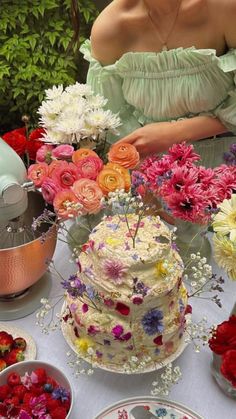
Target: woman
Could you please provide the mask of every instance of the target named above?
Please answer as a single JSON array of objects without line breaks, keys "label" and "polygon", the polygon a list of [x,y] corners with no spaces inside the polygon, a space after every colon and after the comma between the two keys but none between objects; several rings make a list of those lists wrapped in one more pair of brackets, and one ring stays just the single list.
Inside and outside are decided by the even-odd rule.
[{"label": "woman", "polygon": [[114,112],[119,112],[122,122],[120,133],[120,141],[129,142],[135,145],[142,156],[152,153],[165,151],[174,143],[185,141],[195,142],[195,148],[202,156],[203,164],[214,166],[222,162],[222,154],[236,139],[230,132],[236,134],[236,89],[235,85],[236,63],[236,36],[235,28],[236,14],[236,0],[149,0],[114,0],[99,16],[92,29],[91,40],[86,42],[81,49],[85,57],[90,63],[87,80],[95,92],[104,95],[108,100],[107,107]]}]

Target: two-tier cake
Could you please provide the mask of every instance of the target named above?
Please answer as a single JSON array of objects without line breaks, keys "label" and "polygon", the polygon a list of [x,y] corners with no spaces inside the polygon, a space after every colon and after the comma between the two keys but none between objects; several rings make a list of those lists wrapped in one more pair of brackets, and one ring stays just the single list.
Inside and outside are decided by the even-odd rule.
[{"label": "two-tier cake", "polygon": [[185,318],[187,302],[187,292],[182,282],[183,264],[172,240],[172,233],[158,217],[146,216],[140,220],[134,213],[127,216],[120,215],[106,217],[91,233],[88,241],[84,246],[79,258],[80,269],[73,281],[80,291],[80,295],[75,298],[67,295],[66,302],[70,312],[70,326],[72,333],[71,338],[80,355],[85,358],[108,369],[120,371],[132,370],[153,369],[172,354],[176,352],[181,344],[185,325]]}]

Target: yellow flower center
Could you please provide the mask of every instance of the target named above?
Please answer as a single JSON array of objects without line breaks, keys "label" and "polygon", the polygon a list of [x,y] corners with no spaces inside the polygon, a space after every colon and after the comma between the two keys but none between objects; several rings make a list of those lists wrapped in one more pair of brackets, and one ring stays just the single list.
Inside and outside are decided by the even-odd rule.
[{"label": "yellow flower center", "polygon": [[156,266],[156,271],[158,278],[159,276],[163,277],[167,275],[168,274],[168,270],[167,269],[164,265],[163,261],[159,261],[156,265],[155,268]]}]

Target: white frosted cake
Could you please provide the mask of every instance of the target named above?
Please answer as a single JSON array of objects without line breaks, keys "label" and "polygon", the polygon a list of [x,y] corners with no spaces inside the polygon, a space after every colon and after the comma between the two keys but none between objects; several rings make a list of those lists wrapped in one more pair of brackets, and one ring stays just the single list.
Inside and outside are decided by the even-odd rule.
[{"label": "white frosted cake", "polygon": [[105,218],[91,233],[88,241],[81,252],[79,260],[80,270],[71,283],[78,286],[79,294],[67,295],[66,299],[69,310],[69,322],[72,331],[71,338],[80,355],[94,363],[115,371],[155,368],[155,366],[177,351],[181,343],[185,325],[185,318],[187,303],[187,292],[182,282],[183,264],[172,240],[172,232],[161,222],[159,217],[147,216],[141,220],[135,240],[135,246],[132,238],[137,228],[138,216],[133,214],[128,216],[129,229],[124,216],[110,216]]}]

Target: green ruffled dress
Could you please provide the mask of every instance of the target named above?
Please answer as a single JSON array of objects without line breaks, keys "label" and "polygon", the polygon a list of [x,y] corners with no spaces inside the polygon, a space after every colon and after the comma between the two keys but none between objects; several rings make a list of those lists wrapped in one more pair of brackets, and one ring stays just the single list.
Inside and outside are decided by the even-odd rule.
[{"label": "green ruffled dress", "polygon": [[218,58],[214,49],[179,48],[156,53],[152,52],[130,52],[126,53],[112,65],[102,66],[91,54],[91,45],[88,39],[81,47],[81,51],[90,63],[87,80],[96,94],[100,94],[108,99],[107,108],[120,116],[122,125],[119,129],[119,136],[112,136],[109,141],[114,142],[143,125],[154,122],[175,121],[184,118],[189,118],[200,115],[207,115],[219,118],[232,135],[213,138],[194,142],[194,148],[202,155],[202,164],[212,168],[222,162],[222,154],[229,149],[230,144],[236,142],[236,50],[233,49]]}]

